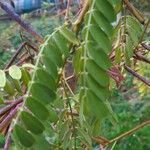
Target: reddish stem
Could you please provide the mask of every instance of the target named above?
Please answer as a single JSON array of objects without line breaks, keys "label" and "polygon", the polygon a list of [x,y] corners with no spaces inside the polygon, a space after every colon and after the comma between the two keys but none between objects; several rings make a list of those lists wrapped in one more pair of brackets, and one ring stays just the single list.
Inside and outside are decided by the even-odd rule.
[{"label": "reddish stem", "polygon": [[40,42],[41,43],[45,42],[44,41],[42,37],[30,26],[27,22],[23,21],[19,15],[15,13],[15,12],[8,3],[4,1],[0,1],[0,7],[9,15],[11,19],[15,21],[23,28],[33,36],[37,39],[36,40]]},{"label": "reddish stem", "polygon": [[126,65],[123,67],[130,73],[138,79],[147,85],[150,86],[150,80],[145,79],[145,78],[137,73],[129,67]]},{"label": "reddish stem", "polygon": [[1,109],[0,110],[0,116],[2,116],[8,111],[14,107],[19,104],[23,101],[23,98],[22,97],[16,100],[10,104]]}]

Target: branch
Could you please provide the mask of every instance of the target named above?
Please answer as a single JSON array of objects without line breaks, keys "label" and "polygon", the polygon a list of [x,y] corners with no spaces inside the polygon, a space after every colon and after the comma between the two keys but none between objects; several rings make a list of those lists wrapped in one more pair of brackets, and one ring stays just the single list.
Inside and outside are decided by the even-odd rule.
[{"label": "branch", "polygon": [[74,134],[74,149],[76,149],[76,134],[75,133],[76,129],[74,119],[72,107],[70,101],[69,96],[68,98],[68,94],[66,90],[65,84],[62,80],[63,90],[64,88],[64,94],[67,100],[67,104],[70,110],[71,114],[72,126],[74,131],[72,137]]},{"label": "branch", "polygon": [[150,60],[142,55],[143,54],[137,53],[135,53],[135,55],[133,57],[138,60],[145,62],[150,64]]},{"label": "branch", "polygon": [[145,43],[141,43],[141,44],[143,47],[144,48],[149,51],[150,51],[150,45],[146,45]]},{"label": "branch", "polygon": [[[11,125],[8,130],[5,142],[3,150],[9,150],[9,147],[11,138],[11,134],[12,130]],[[20,104],[16,106],[10,113],[6,119],[7,120],[4,120],[5,123],[9,123],[16,114],[18,110],[18,108],[22,105]]]},{"label": "branch", "polygon": [[78,17],[74,24],[73,25],[73,31],[76,32],[77,32],[83,20],[85,15],[88,10],[89,6],[89,0],[86,0],[81,12]]},{"label": "branch", "polygon": [[150,23],[150,16],[146,24],[145,25],[143,32],[139,40],[139,43],[141,43],[148,28]]},{"label": "branch", "polygon": [[150,86],[150,80],[148,80],[143,77],[137,73],[136,72],[126,65],[123,67],[130,73],[138,79],[147,85]]},{"label": "branch", "polygon": [[132,129],[116,137],[111,140],[105,139],[107,138],[99,137],[93,137],[93,138],[96,142],[100,144],[104,147],[108,145],[113,143],[114,142],[119,140],[125,137],[130,135],[131,134],[132,134],[136,131],[144,127],[145,126],[150,124],[150,120],[149,120],[147,121],[146,121],[142,123],[139,125],[138,125]]},{"label": "branch", "polygon": [[23,48],[26,44],[26,42],[23,43],[19,46],[14,54],[11,58],[7,65],[5,66],[5,70],[9,68],[15,60]]},{"label": "branch", "polygon": [[69,17],[70,9],[71,1],[69,0],[67,0],[67,5],[65,17],[65,21],[68,22],[69,21]]},{"label": "branch", "polygon": [[[16,59],[19,54],[25,46],[27,46],[36,52],[38,52],[38,49],[34,46],[30,44],[27,42],[23,42],[17,49],[13,56],[11,58],[7,65],[6,65],[4,69],[5,69],[5,70],[9,68]],[[18,63],[16,64],[21,64],[19,63]]]},{"label": "branch", "polygon": [[12,107],[12,109],[8,115],[8,117],[7,115],[5,119],[4,117],[4,119],[0,124],[0,133],[8,124],[9,126],[9,124],[13,118],[16,114],[18,110],[18,109],[21,105],[23,103],[18,104],[14,109]]},{"label": "branch", "polygon": [[39,51],[37,47],[33,45],[28,43],[27,41],[26,44],[29,48],[30,48],[36,52],[38,52]]},{"label": "branch", "polygon": [[21,65],[25,62],[29,61],[29,60],[33,61],[33,59],[34,55],[27,54],[22,58],[19,59],[21,60],[16,63],[17,66]]},{"label": "branch", "polygon": [[0,7],[9,15],[11,19],[15,21],[23,28],[33,36],[35,37],[35,39],[41,43],[45,42],[44,41],[44,40],[31,26],[27,23],[21,19],[21,17],[17,14],[15,12],[10,6],[8,3],[2,0],[0,0]]},{"label": "branch", "polygon": [[111,140],[110,139],[110,143],[112,143],[121,139],[133,133],[141,128],[143,128],[145,126],[150,124],[150,120],[146,121],[142,123],[139,125],[138,125],[132,129],[122,134]]},{"label": "branch", "polygon": [[6,138],[3,150],[9,150],[9,146],[11,141],[11,136],[7,135]]},{"label": "branch", "polygon": [[144,24],[145,21],[143,15],[139,12],[140,11],[136,9],[129,1],[130,0],[123,0],[126,5],[131,13],[138,19],[141,24]]},{"label": "branch", "polygon": [[3,108],[0,109],[0,116],[3,116],[4,114],[15,106],[22,102],[23,100],[22,96],[21,98],[20,98],[16,100],[11,104],[8,105]]}]

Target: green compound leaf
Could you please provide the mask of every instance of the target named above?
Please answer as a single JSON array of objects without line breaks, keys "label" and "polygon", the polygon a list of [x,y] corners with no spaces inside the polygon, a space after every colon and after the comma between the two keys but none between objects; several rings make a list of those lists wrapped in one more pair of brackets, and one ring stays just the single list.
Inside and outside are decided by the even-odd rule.
[{"label": "green compound leaf", "polygon": [[[108,0],[95,0],[91,1],[89,10],[85,16],[84,20],[85,26],[82,32],[82,36],[83,40],[82,48],[76,54],[77,61],[74,58],[74,67],[76,68],[77,76],[79,73],[79,83],[82,88],[80,92],[79,97],[81,103],[80,108],[80,120],[82,123],[86,117],[88,123],[93,117],[91,124],[93,129],[96,129],[98,124],[100,127],[100,122],[105,118],[112,114],[112,113],[106,104],[105,104],[110,95],[109,88],[110,81],[109,76],[107,72],[111,66],[111,62],[108,56],[112,49],[112,38],[114,31],[112,24],[116,18],[116,13],[114,9],[113,3]],[[99,123],[93,123],[97,121]]]},{"label": "green compound leaf", "polygon": [[[47,37],[46,41],[42,46],[39,54],[36,59],[36,63],[33,69],[32,75],[31,79],[29,72],[23,66],[21,72],[16,66],[11,68],[10,71],[11,76],[16,79],[20,79],[22,73],[22,79],[23,83],[28,87],[27,91],[26,96],[22,105],[20,109],[23,110],[17,114],[16,120],[14,124],[16,136],[17,136],[21,144],[26,147],[30,147],[34,144],[33,149],[37,142],[43,143],[39,137],[39,134],[46,138],[46,135],[42,134],[47,128],[49,122],[56,123],[58,119],[57,113],[51,107],[52,104],[57,97],[56,92],[57,94],[57,88],[59,85],[60,74],[60,70],[64,67],[66,60],[69,54],[69,44],[77,44],[77,40],[73,32],[67,29],[67,27],[60,27],[60,28]],[[7,81],[5,86],[10,93],[12,92],[9,87]],[[15,73],[17,73],[16,78],[15,77]]]}]

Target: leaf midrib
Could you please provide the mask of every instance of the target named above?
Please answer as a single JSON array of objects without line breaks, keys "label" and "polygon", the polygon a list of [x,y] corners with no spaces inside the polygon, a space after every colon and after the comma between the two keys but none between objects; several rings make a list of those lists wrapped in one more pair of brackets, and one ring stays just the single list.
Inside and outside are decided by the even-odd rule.
[{"label": "leaf midrib", "polygon": [[[83,68],[83,74],[86,74],[86,68],[87,54],[88,46],[87,48],[88,43],[87,45],[88,41],[88,39],[90,31],[88,29],[85,36],[85,43],[84,52],[83,59],[84,57]],[[90,27],[92,17],[92,13],[90,13],[88,21],[87,27]],[[96,1],[97,0],[93,0],[90,10],[94,9],[94,5]],[[83,82],[83,87],[87,86],[86,85],[86,80],[84,77]]]}]

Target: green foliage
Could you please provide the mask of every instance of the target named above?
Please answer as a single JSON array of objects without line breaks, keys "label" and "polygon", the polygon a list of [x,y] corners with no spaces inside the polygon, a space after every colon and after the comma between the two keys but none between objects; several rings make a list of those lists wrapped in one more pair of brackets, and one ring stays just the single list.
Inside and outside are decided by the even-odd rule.
[{"label": "green foliage", "polygon": [[[28,33],[24,32],[23,31],[17,24],[11,21],[7,21],[7,20],[5,21],[0,21],[0,29],[1,33],[0,38],[0,68],[2,69],[6,63],[10,58],[15,49],[17,48],[22,41],[23,40],[28,40],[26,39],[21,39],[24,37],[20,37],[20,32],[23,36],[24,35],[29,38],[32,38]],[[52,33],[54,28],[59,26],[62,22],[62,19],[58,17],[52,17],[54,16],[48,17],[44,15],[41,17],[37,18],[31,17],[30,19],[29,15],[23,15],[22,18],[26,19],[37,31],[40,34],[44,37],[47,35]]]},{"label": "green foliage", "polygon": [[[124,85],[131,89],[128,93],[121,93],[123,92],[117,90],[113,90],[112,95],[111,105],[113,110],[117,116],[118,119],[117,124],[114,125],[114,126],[109,123],[108,121],[104,123],[103,122],[102,134],[103,136],[109,138],[107,139],[111,139],[129,130],[144,120],[148,119],[149,117],[149,110],[150,106],[147,101],[146,98],[142,98],[142,102],[137,90],[133,92],[132,91],[132,85],[128,85],[132,82],[131,81],[127,81]],[[149,143],[148,141],[150,140],[148,134],[149,136],[149,126],[145,127],[146,128],[141,129],[133,134],[129,135],[129,136],[122,139],[116,142],[114,149],[117,150],[121,150],[119,149],[125,150],[129,149],[133,150],[136,149],[143,150],[148,149],[149,145]],[[107,147],[107,150],[110,150],[112,146],[113,145],[111,145]]]},{"label": "green foliage", "polygon": [[9,74],[13,79],[20,80],[22,75],[20,68],[14,65],[10,67],[9,70]]},{"label": "green foliage", "polygon": [[[35,70],[32,76],[32,79],[28,88],[28,90],[23,105],[18,114],[15,122],[12,126],[17,126],[15,128],[17,136],[20,141],[21,144],[26,147],[33,146],[34,148],[34,142],[32,141],[36,141],[36,136],[34,135],[41,134],[42,134],[45,129],[44,125],[48,116],[49,111],[47,107],[56,99],[56,86],[57,88],[59,82],[60,76],[58,73],[60,69],[64,66],[64,63],[68,54],[69,54],[69,49],[67,46],[68,41],[65,39],[67,39],[74,44],[78,43],[77,42],[75,35],[65,27],[61,27],[55,31],[52,35],[48,36],[45,42],[41,47],[41,50],[38,56],[35,67]],[[26,140],[26,143],[22,142],[24,141],[26,137],[21,135],[23,131],[25,135],[28,135],[35,140],[29,141]],[[30,109],[30,110],[33,114],[26,112],[26,107]],[[60,48],[58,45],[62,45],[63,44],[64,46]],[[53,113],[52,108],[50,114],[51,115]],[[20,119],[17,117],[21,117],[21,121],[17,119]],[[37,112],[39,108],[40,112]],[[39,120],[43,120],[42,122]],[[23,130],[20,129],[23,128]],[[60,40],[57,39],[62,39]],[[45,78],[46,80],[43,79]]]},{"label": "green foliage", "polygon": [[[124,16],[120,21],[120,22],[117,29],[118,32],[115,33],[117,33],[116,37],[115,54],[116,52],[115,59],[115,63],[118,64],[119,64],[124,61],[127,65],[132,66],[134,62],[134,60],[132,58],[134,54],[134,47],[138,46],[140,39],[141,34],[142,36],[143,28],[139,22],[134,18],[130,16]],[[122,60],[122,56],[123,54],[123,58]]]},{"label": "green foliage", "polygon": [[[12,130],[11,136],[13,140],[12,149],[34,149],[39,150],[43,149],[47,150],[52,149],[92,149],[96,144],[92,137],[103,135],[110,139],[123,131],[127,131],[143,119],[143,114],[147,117],[147,108],[142,102],[138,103],[134,101],[132,105],[123,99],[128,98],[128,90],[122,97],[118,90],[112,97],[112,89],[110,77],[110,70],[115,77],[119,78],[111,66],[114,65],[121,67],[125,64],[127,65],[134,66],[133,56],[135,51],[134,48],[138,46],[141,39],[143,28],[134,17],[126,15],[121,18],[117,27],[113,26],[117,13],[121,10],[122,6],[121,0],[91,0],[89,3],[89,8],[84,17],[84,20],[77,36],[71,29],[72,27],[70,22],[63,25],[55,29],[53,33],[46,36],[45,41],[40,47],[40,52],[34,59],[35,63],[31,64],[24,64],[19,67],[15,65],[10,66],[7,70],[0,70],[0,97],[1,107],[7,108],[6,99],[22,98],[20,103],[11,109],[17,109],[17,113],[11,118],[12,122],[9,120],[10,126],[9,131]],[[118,141],[114,148],[119,149],[136,149],[136,144],[131,147],[129,143],[135,143],[137,136],[143,138],[142,134],[148,131],[146,128],[143,132],[138,132],[132,136],[129,136],[127,140]],[[73,59],[73,66],[78,82],[77,89],[75,92],[70,86],[67,77],[67,65]],[[36,26],[44,35],[51,32],[46,29],[42,29],[44,23],[43,18],[40,23],[35,21]],[[134,85],[133,78],[129,78],[127,86],[129,88]],[[143,147],[138,145],[139,149],[148,148],[146,143]],[[116,116],[118,117],[119,125],[116,125]],[[121,85],[119,90],[126,90]],[[16,37],[12,42],[19,41]],[[126,74],[123,68],[121,73]],[[140,73],[147,74],[145,70]],[[50,26],[56,24],[50,22]],[[110,56],[115,53],[114,57]],[[115,116],[113,111],[118,115]],[[112,102],[108,102],[111,98]],[[108,145],[107,149],[111,149]]]},{"label": "green foliage", "polygon": [[17,95],[22,96],[23,94],[21,88],[22,84],[24,84],[27,89],[28,85],[28,84],[31,79],[30,75],[29,70],[23,67],[20,67],[13,65],[7,70],[9,71],[6,71],[0,70],[0,88],[1,88],[0,90],[2,103],[3,103],[3,99],[7,99],[5,98],[11,99],[13,95],[14,96],[19,96]]},{"label": "green foliage", "polygon": [[81,90],[79,98],[80,100],[80,114],[81,122],[85,121],[83,120],[85,115],[87,120],[92,126],[93,130],[97,135],[99,132],[96,133],[94,130],[98,131],[100,127],[100,123],[104,118],[112,115],[111,111],[107,105],[106,101],[109,96],[109,77],[106,71],[110,68],[111,64],[107,54],[111,51],[111,44],[112,46],[111,40],[113,32],[113,28],[111,24],[115,19],[115,12],[113,7],[111,3],[107,1],[99,0],[93,0],[91,2],[89,10],[85,16],[85,26],[83,30],[82,37],[84,41],[80,48],[75,57],[80,57],[80,62],[78,59],[74,61],[75,66],[81,66],[80,71],[77,67],[75,72],[79,71],[80,77],[80,82]]}]

